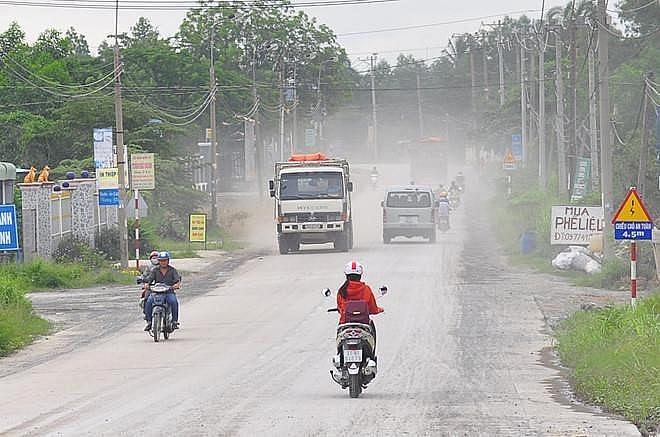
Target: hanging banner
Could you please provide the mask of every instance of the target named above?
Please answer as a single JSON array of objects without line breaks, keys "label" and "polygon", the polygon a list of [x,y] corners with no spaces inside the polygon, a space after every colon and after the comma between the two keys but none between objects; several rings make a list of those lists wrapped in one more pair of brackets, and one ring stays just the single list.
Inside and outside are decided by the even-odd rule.
[{"label": "hanging banner", "polygon": [[591,160],[588,158],[577,158],[574,182],[571,197],[571,202],[574,202],[583,198],[587,191],[591,177]]},{"label": "hanging banner", "polygon": [[109,127],[110,128],[94,128],[93,131],[94,156],[95,168],[110,168],[115,167],[115,154],[113,148],[113,129]]}]

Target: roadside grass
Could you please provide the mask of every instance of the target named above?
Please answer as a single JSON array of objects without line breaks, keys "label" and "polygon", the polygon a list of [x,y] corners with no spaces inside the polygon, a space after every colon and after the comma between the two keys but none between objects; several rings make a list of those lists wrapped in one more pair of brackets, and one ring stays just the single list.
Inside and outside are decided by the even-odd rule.
[{"label": "roadside grass", "polygon": [[28,344],[37,336],[47,333],[51,324],[34,313],[31,303],[25,296],[26,284],[22,279],[14,276],[7,270],[0,268],[0,356],[4,356]]},{"label": "roadside grass", "polygon": [[622,415],[634,423],[642,430],[660,430],[660,293],[656,292],[637,303],[634,308],[630,305],[611,307],[598,310],[577,312],[562,323],[556,333],[558,351],[562,360],[571,370],[573,387],[578,395],[588,402],[600,405],[608,410]]},{"label": "roadside grass", "polygon": [[[630,305],[614,306],[592,311],[578,311],[563,322],[555,332],[558,352],[562,361],[570,370],[573,390],[585,401],[599,406],[606,410],[620,414],[637,425],[644,436],[660,432],[660,295],[657,291],[648,297],[639,300],[635,310]],[[629,245],[614,242],[612,237],[608,244],[615,244],[619,255],[603,263],[600,273],[590,275],[583,272],[558,270],[550,264],[560,249],[549,245],[550,213],[552,204],[561,204],[553,195],[539,192],[532,180],[526,188],[524,178],[519,177],[519,185],[513,187],[512,196],[506,198],[504,188],[499,183],[496,196],[491,200],[491,214],[502,249],[512,264],[527,266],[539,272],[548,273],[565,278],[575,285],[607,289],[615,289],[628,282],[630,276]],[[653,278],[655,269],[651,245],[638,244],[638,277]],[[522,254],[522,232],[531,232],[535,238],[532,250]],[[598,203],[586,198],[584,204]]]}]

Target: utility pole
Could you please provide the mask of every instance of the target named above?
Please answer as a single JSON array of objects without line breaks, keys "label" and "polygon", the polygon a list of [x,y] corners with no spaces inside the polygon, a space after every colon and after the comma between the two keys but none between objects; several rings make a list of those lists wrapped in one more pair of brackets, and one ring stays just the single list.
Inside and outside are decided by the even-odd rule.
[{"label": "utility pole", "polygon": [[577,81],[577,36],[576,38],[577,26],[574,9],[571,16],[571,21],[569,25],[570,39],[570,83],[569,130],[569,150],[573,150],[578,157],[584,157],[585,153],[583,141],[578,148],[577,142]]},{"label": "utility pole", "polygon": [[639,169],[637,181],[637,187],[639,192],[642,197],[644,196],[644,192],[647,167],[649,134],[648,129],[648,104],[649,82],[653,80],[653,73],[649,73],[644,77],[642,112],[641,138],[640,141],[640,156]]},{"label": "utility pole", "polygon": [[597,89],[595,69],[594,48],[589,48],[587,53],[588,67],[588,81],[589,103],[589,121],[590,143],[590,150],[592,181],[592,192],[598,192],[600,188],[599,153],[598,128],[597,123]]},{"label": "utility pole", "polygon": [[545,138],[545,82],[544,59],[544,51],[545,47],[544,34],[544,30],[541,24],[540,33],[538,40],[539,51],[538,62],[538,79],[539,77],[538,96],[539,117],[538,124],[539,162],[539,183],[541,188],[545,190],[547,183],[547,162]]},{"label": "utility pole", "polygon": [[118,19],[119,1],[116,0],[115,19],[114,73],[115,84],[114,88],[115,98],[116,136],[117,160],[119,203],[118,214],[120,241],[120,264],[123,269],[128,268],[128,231],[126,206],[127,196],[125,175],[126,167],[125,157],[126,153],[124,142],[123,119],[121,88],[121,66],[118,39]]},{"label": "utility pole", "polygon": [[562,54],[561,47],[562,43],[561,36],[561,28],[558,26],[554,27],[555,40],[556,86],[557,92],[557,99],[556,103],[557,111],[557,134],[558,156],[558,193],[561,200],[568,200],[568,183],[566,165],[566,148],[565,137],[564,114],[564,95],[562,71]]},{"label": "utility pole", "polygon": [[487,55],[486,34],[485,31],[482,35],[482,48],[481,46],[482,56],[483,75],[484,83],[484,89],[483,91],[485,96],[485,100],[488,101],[489,99],[489,83],[488,66]]},{"label": "utility pole", "polygon": [[263,197],[263,158],[263,143],[261,143],[259,108],[259,100],[256,83],[256,47],[253,48],[252,67],[252,92],[255,108],[255,112],[253,117],[254,121],[255,153],[256,153],[255,160],[256,167],[257,189],[260,201]]},{"label": "utility pole", "polygon": [[424,127],[423,116],[421,96],[420,81],[420,70],[418,67],[416,76],[417,88],[418,113],[419,131],[419,137],[422,138],[424,137]]},{"label": "utility pole", "polygon": [[374,156],[374,160],[377,161],[378,159],[378,139],[377,116],[376,104],[375,81],[375,63],[377,54],[373,53],[370,58],[371,72],[371,88],[372,108],[373,140]]},{"label": "utility pole", "polygon": [[284,90],[283,71],[284,65],[282,60],[282,63],[279,74],[280,92],[279,100],[280,106],[280,161],[284,162],[284,136],[285,115],[284,94]]},{"label": "utility pole", "polygon": [[467,43],[468,41],[469,59],[470,70],[471,84],[471,103],[473,118],[476,124],[476,90],[477,90],[475,69],[474,54],[474,42],[472,36],[468,34]]},{"label": "utility pole", "polygon": [[211,172],[211,222],[212,226],[216,226],[218,221],[217,206],[218,165],[218,157],[216,133],[217,126],[216,123],[216,96],[217,86],[214,65],[214,39],[213,26],[212,24],[210,35],[210,66],[209,70],[210,76],[210,80],[209,85],[212,96],[210,104],[210,118],[209,122],[210,128],[211,155],[212,159]]},{"label": "utility pole", "polygon": [[500,106],[503,107],[504,105],[505,90],[504,87],[504,79],[503,56],[503,46],[501,30],[501,25],[498,21],[498,53],[499,75],[499,90]]},{"label": "utility pole", "polygon": [[527,94],[525,66],[526,60],[526,53],[524,44],[521,40],[520,49],[520,76],[521,98],[521,132],[522,152],[523,156],[522,163],[523,167],[527,166],[528,155],[527,144]]},{"label": "utility pole", "polygon": [[294,60],[293,79],[293,117],[291,139],[291,154],[295,153],[296,149],[297,129],[297,108],[298,104],[297,87],[297,62],[298,61]]},{"label": "utility pole", "polygon": [[604,220],[603,239],[604,253],[606,257],[614,255],[614,248],[609,246],[607,237],[612,235],[613,198],[612,142],[610,136],[610,106],[609,83],[609,70],[608,66],[609,58],[609,46],[608,35],[609,27],[606,6],[608,0],[598,0],[598,18],[599,22],[598,35],[598,61],[599,107],[601,153],[600,157],[601,165],[601,176],[602,204],[604,208]]}]

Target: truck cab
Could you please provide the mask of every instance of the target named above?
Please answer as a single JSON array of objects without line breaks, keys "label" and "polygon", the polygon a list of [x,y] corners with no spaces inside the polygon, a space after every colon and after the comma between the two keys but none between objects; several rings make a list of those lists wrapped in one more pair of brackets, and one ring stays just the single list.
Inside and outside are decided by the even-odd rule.
[{"label": "truck cab", "polygon": [[353,235],[351,197],[353,186],[350,178],[348,161],[339,159],[330,159],[322,155],[317,159],[291,160],[275,164],[275,179],[269,182],[269,191],[275,202],[275,215],[279,253],[284,254],[300,250],[300,244],[316,244],[333,243],[335,250],[347,251],[353,247]]}]

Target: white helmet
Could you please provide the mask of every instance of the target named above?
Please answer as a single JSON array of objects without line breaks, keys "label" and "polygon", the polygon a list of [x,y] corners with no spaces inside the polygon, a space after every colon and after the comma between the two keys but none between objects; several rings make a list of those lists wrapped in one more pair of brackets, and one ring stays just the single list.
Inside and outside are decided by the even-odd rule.
[{"label": "white helmet", "polygon": [[356,275],[362,275],[364,270],[362,265],[358,262],[354,260],[349,262],[345,265],[344,273],[347,275],[351,274]]}]

